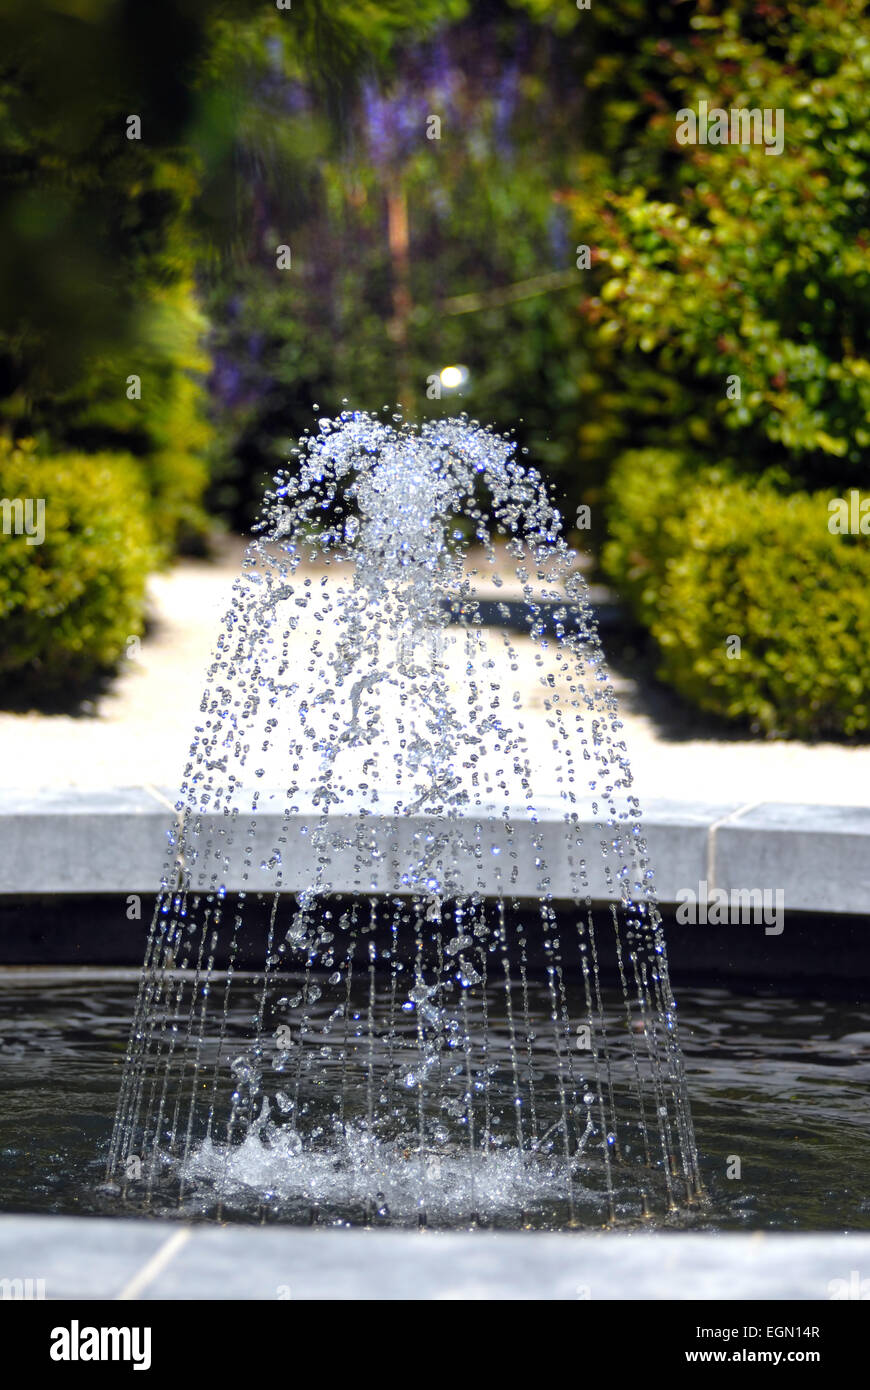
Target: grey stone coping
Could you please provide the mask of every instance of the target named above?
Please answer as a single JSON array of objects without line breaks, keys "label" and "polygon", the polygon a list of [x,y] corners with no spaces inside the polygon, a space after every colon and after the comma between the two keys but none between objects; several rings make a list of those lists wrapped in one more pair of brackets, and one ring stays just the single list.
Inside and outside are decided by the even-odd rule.
[{"label": "grey stone coping", "polygon": [[160,1221],[48,1216],[4,1216],[0,1218],[0,1279],[43,1280],[46,1299],[159,1300],[163,1299],[270,1300],[614,1300],[777,1299],[831,1300],[870,1283],[870,1234],[614,1232],[459,1232],[375,1231],[196,1225]]},{"label": "grey stone coping", "polygon": [[866,912],[870,909],[870,808],[796,805],[785,803],[763,803],[722,824],[715,834],[712,878],[726,890],[751,884],[783,888],[786,908],[809,911]]},{"label": "grey stone coping", "polygon": [[144,788],[121,788],[95,791],[79,790],[0,791],[0,894],[96,893],[130,891],[153,891],[159,885],[166,850],[168,829],[173,815],[172,806],[159,792]]},{"label": "grey stone coping", "polygon": [[[657,800],[646,803],[641,824],[660,902],[673,905],[685,889],[781,893],[784,909],[849,914],[870,913],[870,809],[781,803],[748,805]],[[168,832],[174,821],[175,793],[159,787],[103,790],[0,791],[0,895],[154,892],[164,871]],[[590,894],[595,901],[609,901],[616,891],[605,877],[599,843],[615,832],[601,831],[589,805],[578,805],[576,836],[584,841],[579,850],[565,831],[565,803],[555,800],[540,808],[537,824],[519,806],[508,825],[497,808],[473,807],[461,823],[438,822],[439,833],[473,838],[481,853],[466,856],[461,878],[464,888],[534,897],[546,886],[556,897],[572,897],[576,891],[576,856],[587,860]],[[239,808],[238,816],[203,815],[204,827],[220,831],[210,852],[203,845],[189,865],[194,886],[223,883],[229,891],[311,888],[316,880],[316,863],[310,835],[319,820],[315,808],[301,804],[295,816],[284,816],[282,794],[265,791],[254,824],[248,808]],[[432,818],[346,813],[330,818],[330,886],[334,891],[397,892],[401,871],[419,851],[418,835],[432,830]],[[281,835],[286,836],[282,865],[262,871]],[[545,861],[546,871],[535,867],[536,857]],[[618,821],[619,834],[630,822]]]}]

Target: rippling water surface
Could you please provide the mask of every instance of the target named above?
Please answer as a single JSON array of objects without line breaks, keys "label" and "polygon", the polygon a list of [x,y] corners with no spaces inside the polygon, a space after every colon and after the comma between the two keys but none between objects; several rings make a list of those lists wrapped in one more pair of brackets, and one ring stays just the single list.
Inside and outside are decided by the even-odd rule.
[{"label": "rippling water surface", "polygon": [[[870,1229],[870,1203],[865,1180],[870,1111],[870,1009],[843,1001],[739,994],[726,989],[679,989],[682,1039],[709,1207],[679,1221],[725,1229]],[[291,1126],[277,1126],[278,1110],[241,1146],[196,1146],[187,1167],[185,1213],[233,1219],[333,1224],[416,1222],[420,1172],[425,1174],[427,1221],[434,1225],[464,1225],[561,1227],[567,1224],[564,1158],[546,1112],[538,1116],[539,1144],[520,1160],[508,1137],[470,1171],[466,1154],[453,1149],[423,1153],[367,1132],[357,1116],[348,1115],[340,1136],[325,1121],[320,1145],[300,1151]],[[6,1211],[112,1212],[162,1211],[159,1176],[149,1197],[143,1183],[132,1183],[125,1200],[103,1185],[104,1168],[138,972],[73,968],[61,970],[0,969],[0,1208]],[[593,1153],[572,1157],[581,1198],[575,1214],[580,1225],[600,1225],[605,1218],[600,1168]],[[624,1193],[616,1167],[618,1220],[632,1225],[639,1220],[629,1154]],[[328,1085],[304,1100],[330,1114]],[[545,1027],[547,1003],[543,985],[530,1000]],[[231,1023],[244,1033],[248,1018],[243,1001]]]}]

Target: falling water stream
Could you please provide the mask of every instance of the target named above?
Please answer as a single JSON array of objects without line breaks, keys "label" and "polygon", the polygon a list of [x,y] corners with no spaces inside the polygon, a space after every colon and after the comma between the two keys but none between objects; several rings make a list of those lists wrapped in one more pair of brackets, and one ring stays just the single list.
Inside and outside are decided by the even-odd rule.
[{"label": "falling water stream", "polygon": [[[516,458],[513,443],[464,418],[411,427],[398,418],[346,412],[303,439],[294,467],[277,477],[223,624],[177,806],[167,870],[150,931],[109,1156],[108,1177],[135,1203],[221,1215],[255,1193],[264,1211],[281,1209],[290,1219],[437,1225],[525,1222],[538,1209],[562,1225],[682,1212],[700,1197],[697,1159],[659,913],[618,713],[587,593],[540,477]],[[528,628],[518,639],[481,621],[480,592],[505,590],[505,553]],[[527,729],[517,687],[518,643],[532,643],[548,737]],[[255,930],[263,937],[261,962],[253,973],[244,962]],[[617,993],[604,997],[601,960],[615,961]],[[593,912],[593,890],[603,881],[610,908]]]}]

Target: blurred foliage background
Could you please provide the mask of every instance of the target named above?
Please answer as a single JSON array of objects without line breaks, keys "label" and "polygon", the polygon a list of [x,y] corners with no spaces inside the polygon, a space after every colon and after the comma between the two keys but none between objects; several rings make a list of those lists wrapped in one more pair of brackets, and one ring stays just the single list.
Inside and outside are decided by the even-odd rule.
[{"label": "blurred foliage background", "polygon": [[[146,532],[128,549],[139,572],[206,545],[215,523],[246,530],[266,482],[316,412],[400,402],[411,417],[464,410],[518,436],[572,513],[586,502],[594,525],[582,537],[657,643],[661,676],[701,708],[770,733],[864,735],[869,730],[867,613],[853,575],[862,542],[829,534],[824,500],[861,486],[870,431],[868,129],[864,110],[870,66],[870,34],[860,1],[614,0],[582,10],[567,0],[294,0],[291,9],[240,0],[0,0],[0,495],[11,497],[25,465],[74,526],[82,487],[115,519],[84,536],[94,577],[110,572],[134,495]],[[0,619],[15,624],[38,591],[63,610],[69,547],[22,547],[23,537],[0,535]],[[674,114],[699,104],[783,109],[786,147],[677,145]],[[37,700],[59,663],[45,642],[19,642],[4,671]],[[76,656],[76,683],[112,666],[124,644],[108,611]],[[455,362],[470,369],[464,393],[430,400],[426,382]],[[93,616],[112,600],[97,580],[77,601]],[[782,575],[789,574],[789,638],[782,636]],[[726,656],[726,634],[742,634],[742,660]],[[134,609],[137,591],[127,556],[122,585]],[[820,639],[819,622],[836,610],[838,623]],[[732,376],[741,378],[739,400],[725,393]],[[40,582],[20,582],[25,562]]]}]

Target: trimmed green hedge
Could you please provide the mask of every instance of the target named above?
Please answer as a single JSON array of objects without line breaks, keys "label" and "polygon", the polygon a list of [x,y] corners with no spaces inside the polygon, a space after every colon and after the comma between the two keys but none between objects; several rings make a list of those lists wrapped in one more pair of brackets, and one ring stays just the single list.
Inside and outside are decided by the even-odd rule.
[{"label": "trimmed green hedge", "polygon": [[[136,459],[161,563],[180,551],[202,552],[214,527],[203,503],[211,472],[214,432],[207,418],[207,398],[203,383],[211,364],[201,345],[208,324],[197,306],[192,284],[180,283],[152,293],[143,316],[142,340],[134,354],[114,354],[91,360],[88,369],[64,403],[63,419],[56,401],[53,417],[45,421],[46,449],[127,455]],[[138,375],[141,398],[127,397],[129,376]]]},{"label": "trimmed green hedge", "polygon": [[[610,538],[603,555],[604,566],[656,640],[660,654],[659,675],[696,706],[772,735],[805,737],[858,735],[870,731],[870,537],[830,534],[828,505],[832,494],[781,493],[765,482],[752,487],[723,468],[696,470],[681,456],[658,449],[622,455],[609,482],[608,521]],[[729,656],[728,638],[740,638],[739,656]]]},{"label": "trimmed green hedge", "polygon": [[117,665],[128,639],[142,633],[146,576],[156,561],[146,498],[136,461],[119,454],[42,456],[30,442],[14,446],[0,438],[0,499],[44,500],[44,540],[30,545],[25,534],[16,534],[13,510],[5,508],[0,524],[0,686],[18,702],[31,700],[38,705],[84,692],[94,680]]}]

